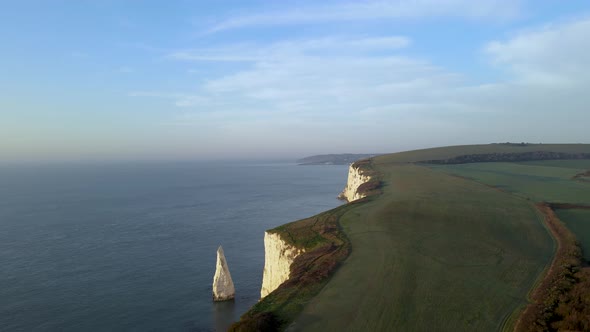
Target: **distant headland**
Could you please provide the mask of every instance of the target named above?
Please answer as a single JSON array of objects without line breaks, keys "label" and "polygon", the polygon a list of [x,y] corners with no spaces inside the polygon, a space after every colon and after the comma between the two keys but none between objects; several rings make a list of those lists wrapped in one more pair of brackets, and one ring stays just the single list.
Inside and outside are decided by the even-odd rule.
[{"label": "distant headland", "polygon": [[358,160],[363,159],[374,157],[380,155],[375,153],[371,154],[357,154],[346,153],[342,154],[332,154],[316,155],[307,157],[297,160],[298,165],[347,165],[352,163]]}]

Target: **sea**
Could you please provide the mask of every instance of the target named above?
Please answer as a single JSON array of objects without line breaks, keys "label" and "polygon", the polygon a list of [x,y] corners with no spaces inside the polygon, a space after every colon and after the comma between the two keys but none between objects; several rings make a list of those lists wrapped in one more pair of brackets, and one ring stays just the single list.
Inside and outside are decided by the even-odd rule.
[{"label": "sea", "polygon": [[[259,300],[264,260],[263,231],[286,223],[311,216],[342,204],[336,197],[346,183],[347,165],[299,166],[292,162],[274,161],[250,162],[133,162],[10,164],[0,165],[0,331],[223,331]],[[212,301],[212,282],[215,270],[217,247],[223,246],[236,291],[235,301],[216,303]]]}]

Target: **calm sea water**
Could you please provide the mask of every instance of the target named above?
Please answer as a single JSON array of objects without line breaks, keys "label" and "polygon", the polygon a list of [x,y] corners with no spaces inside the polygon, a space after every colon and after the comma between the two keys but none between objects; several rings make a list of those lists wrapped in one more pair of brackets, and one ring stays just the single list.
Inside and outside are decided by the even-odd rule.
[{"label": "calm sea water", "polygon": [[[300,166],[284,163],[120,163],[95,165],[0,166],[0,331],[211,331],[224,329],[258,300],[261,283],[264,258],[263,231],[340,205],[336,197],[346,182],[347,166]],[[222,244],[236,288],[236,301],[227,303],[212,303],[211,285],[215,268],[216,248]]]}]

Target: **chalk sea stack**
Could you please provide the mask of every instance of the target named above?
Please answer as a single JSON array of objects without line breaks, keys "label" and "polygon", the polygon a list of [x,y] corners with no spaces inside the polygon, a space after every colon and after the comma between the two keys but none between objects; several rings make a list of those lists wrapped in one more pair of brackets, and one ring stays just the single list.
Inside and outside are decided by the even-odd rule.
[{"label": "chalk sea stack", "polygon": [[230,300],[234,299],[235,293],[234,285],[231,276],[230,272],[228,268],[226,260],[222,246],[219,246],[217,253],[217,259],[216,270],[213,281],[213,301],[223,301]]}]

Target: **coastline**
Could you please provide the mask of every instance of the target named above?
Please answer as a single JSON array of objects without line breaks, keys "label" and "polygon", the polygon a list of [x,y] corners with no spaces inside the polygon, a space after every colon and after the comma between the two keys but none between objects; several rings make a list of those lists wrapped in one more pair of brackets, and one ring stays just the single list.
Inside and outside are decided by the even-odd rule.
[{"label": "coastline", "polygon": [[349,174],[353,173],[362,176],[363,181],[352,180],[356,185],[349,187],[350,175],[343,193],[349,191],[352,195],[351,199],[344,197],[348,203],[308,218],[292,222],[269,230],[265,233],[278,235],[287,246],[297,248],[300,252],[289,266],[289,278],[265,296],[247,312],[242,315],[241,319],[230,327],[229,331],[276,330],[286,329],[302,310],[305,304],[320,291],[341,264],[348,256],[351,249],[350,242],[342,230],[338,220],[357,205],[367,201],[368,197],[379,193],[375,185],[362,187],[365,183],[378,180],[368,178],[370,173],[374,178],[376,174],[370,166],[370,160],[363,160],[350,165]]},{"label": "coastline", "polygon": [[[0,294],[0,311],[4,314],[0,324],[0,330],[34,330],[46,325],[53,329],[77,327],[82,330],[94,329],[185,330],[189,328],[203,331],[215,329],[225,320],[225,330],[258,301],[264,261],[262,238],[264,231],[289,221],[301,219],[342,205],[334,196],[344,185],[347,166],[300,167],[291,162],[245,163],[206,162],[164,164],[148,162],[129,165],[68,165],[31,167],[2,172],[4,204],[15,208],[4,210],[4,247],[15,247],[17,251],[5,251],[0,254],[5,268],[2,275],[7,286]],[[221,243],[224,249],[236,288],[236,300],[225,306],[211,301],[211,283],[215,270],[215,251]],[[27,310],[12,311],[10,304],[16,301],[27,307],[39,304],[47,308],[30,317]],[[34,292],[49,277],[53,286]],[[46,269],[56,264],[62,267],[49,274]],[[113,194],[112,188],[120,188],[114,199],[105,199]],[[105,278],[85,280],[89,274]],[[79,311],[87,312],[89,316],[80,316]],[[128,312],[126,316],[116,316],[120,312]],[[32,262],[27,267],[18,262]],[[160,250],[152,251],[155,242]],[[31,211],[26,215],[18,211]]]}]

